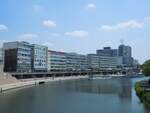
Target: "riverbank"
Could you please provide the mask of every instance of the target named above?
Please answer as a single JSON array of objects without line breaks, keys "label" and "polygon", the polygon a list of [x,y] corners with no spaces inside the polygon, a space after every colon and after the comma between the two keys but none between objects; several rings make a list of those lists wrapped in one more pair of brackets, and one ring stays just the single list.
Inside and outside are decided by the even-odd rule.
[{"label": "riverbank", "polygon": [[39,83],[43,82],[44,83],[57,81],[72,80],[77,79],[88,78],[88,76],[71,76],[69,77],[57,77],[53,78],[53,77],[40,78],[26,79],[18,80],[18,82],[14,83],[0,85],[0,91],[1,93],[5,91],[13,89],[26,87],[31,86],[39,85]]},{"label": "riverbank", "polygon": [[150,108],[150,83],[149,85],[148,80],[146,80],[138,82],[135,84],[135,88],[137,96],[140,98],[141,102],[143,102],[145,106],[145,107]]}]

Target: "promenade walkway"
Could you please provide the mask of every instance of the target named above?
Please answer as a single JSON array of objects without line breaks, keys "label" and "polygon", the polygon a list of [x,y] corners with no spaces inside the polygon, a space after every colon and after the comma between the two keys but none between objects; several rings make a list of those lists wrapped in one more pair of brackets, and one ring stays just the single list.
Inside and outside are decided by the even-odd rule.
[{"label": "promenade walkway", "polygon": [[34,85],[38,85],[40,81],[41,82],[46,82],[44,83],[48,82],[61,81],[68,80],[79,79],[84,78],[88,78],[88,76],[72,76],[68,77],[58,77],[54,78],[52,77],[40,78],[26,79],[17,80],[15,83],[15,81],[12,83],[9,82],[8,84],[9,79],[7,82],[5,80],[5,84],[2,84],[1,82],[0,87],[0,92],[2,93],[4,91],[17,88],[30,86]]}]

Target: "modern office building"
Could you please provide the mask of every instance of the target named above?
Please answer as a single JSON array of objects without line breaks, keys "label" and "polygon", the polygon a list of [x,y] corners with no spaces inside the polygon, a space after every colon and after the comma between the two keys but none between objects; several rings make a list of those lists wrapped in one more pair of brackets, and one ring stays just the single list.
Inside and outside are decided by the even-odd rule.
[{"label": "modern office building", "polygon": [[112,57],[118,56],[118,50],[116,49],[111,49],[111,47],[104,47],[103,49],[97,50],[97,55],[101,56]]},{"label": "modern office building", "polygon": [[132,50],[130,46],[120,45],[119,48],[119,56],[124,56],[131,57],[132,55]]},{"label": "modern office building", "polygon": [[4,54],[5,58],[4,59],[4,71],[7,72],[31,72],[31,53],[32,45],[26,42],[21,42],[15,41],[17,42],[8,42],[3,44]]},{"label": "modern office building", "polygon": [[48,51],[48,47],[40,45],[34,44],[32,46],[32,56],[31,54],[32,58],[32,71],[35,72],[46,72],[47,70],[47,63]]},{"label": "modern office building", "polygon": [[111,57],[117,57],[118,55],[118,49],[111,49]]},{"label": "modern office building", "polygon": [[90,69],[95,69],[96,70],[100,69],[100,57],[96,54],[89,54],[87,55],[88,59],[88,64]]},{"label": "modern office building", "polygon": [[67,70],[87,70],[89,66],[88,65],[88,60],[86,55],[82,55],[74,53],[67,53],[66,57],[67,61]]},{"label": "modern office building", "polygon": [[116,56],[118,57],[115,57],[116,59],[118,69],[119,67],[123,67],[123,57],[119,56]]},{"label": "modern office building", "polygon": [[120,45],[118,51],[119,56],[123,57],[123,62],[124,66],[128,66],[126,67],[130,66],[129,67],[133,65],[132,51],[132,48],[130,46]]},{"label": "modern office building", "polygon": [[100,61],[99,59],[100,65],[100,69],[108,70],[117,69],[119,65],[122,65],[118,63],[121,63],[120,59],[117,58],[119,57],[112,57],[100,56]]},{"label": "modern office building", "polygon": [[[4,64],[3,66],[4,60],[4,53],[3,55],[4,51],[3,53],[3,48],[0,48],[0,73],[3,73]],[[0,74],[0,76],[1,76],[1,75]]]},{"label": "modern office building", "polygon": [[66,57],[66,53],[62,52],[55,51],[49,50],[48,53],[48,71],[65,71],[66,69],[66,59],[67,61]]},{"label": "modern office building", "polygon": [[89,67],[90,69],[99,70],[110,70],[120,68],[122,67],[122,57],[113,57],[103,56],[99,56],[96,54],[88,54],[88,61]]},{"label": "modern office building", "polygon": [[15,41],[17,42],[8,42],[3,44],[3,49],[0,49],[0,63],[4,61],[4,71],[7,72],[36,72],[57,71],[72,71],[87,70],[92,69],[97,70],[104,69],[108,70],[120,68],[125,67],[129,67],[133,65],[132,51],[130,46],[120,45],[118,50],[116,49],[111,49],[111,47],[106,47],[105,46],[103,50],[97,50],[97,54],[93,54],[83,55],[75,53],[68,53],[49,50],[48,51],[48,47],[40,45],[35,44],[31,44],[27,42],[21,42]]},{"label": "modern office building", "polygon": [[3,48],[0,48],[0,64],[2,64],[4,59],[4,55]]},{"label": "modern office building", "polygon": [[83,70],[87,70],[89,66],[88,61],[87,55],[84,55],[78,54],[79,56],[79,60],[78,61],[80,65],[80,69]]}]

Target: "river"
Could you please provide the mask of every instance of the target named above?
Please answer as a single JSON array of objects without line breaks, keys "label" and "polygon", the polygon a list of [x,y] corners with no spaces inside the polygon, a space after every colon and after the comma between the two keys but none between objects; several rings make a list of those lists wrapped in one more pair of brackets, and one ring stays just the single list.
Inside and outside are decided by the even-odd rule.
[{"label": "river", "polygon": [[143,105],[139,100],[135,93],[134,89],[134,85],[136,81],[143,79],[144,78],[115,78],[111,79],[104,79],[90,80],[90,81],[86,79],[76,80],[63,81],[47,83],[48,84],[41,85],[34,87],[30,87],[11,91],[0,94],[0,113],[150,113],[150,110],[146,109]]}]

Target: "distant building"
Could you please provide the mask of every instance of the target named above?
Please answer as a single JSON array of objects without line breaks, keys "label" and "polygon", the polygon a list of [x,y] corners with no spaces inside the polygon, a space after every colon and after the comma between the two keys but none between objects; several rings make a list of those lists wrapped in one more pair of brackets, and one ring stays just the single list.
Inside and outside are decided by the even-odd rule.
[{"label": "distant building", "polygon": [[133,62],[132,53],[132,48],[130,46],[120,45],[118,51],[119,56],[123,57],[123,65],[128,67],[133,66]]},{"label": "distant building", "polygon": [[103,49],[97,50],[97,55],[101,56],[112,57],[118,56],[118,50],[116,49],[111,49],[111,47],[104,47]]},{"label": "distant building", "polygon": [[47,60],[48,54],[47,56],[48,52],[48,47],[40,45],[34,44],[32,46],[32,56],[31,54],[32,58],[32,71],[37,72],[43,72],[47,71]]},{"label": "distant building", "polygon": [[120,45],[119,48],[119,56],[121,56],[132,57],[132,50],[130,46]]},{"label": "distant building", "polygon": [[15,41],[17,42],[8,42],[3,44],[5,60],[4,61],[4,71],[7,72],[31,72],[31,53],[32,45],[26,42],[21,42]]},{"label": "distant building", "polygon": [[49,50],[48,53],[48,71],[62,71],[66,70],[66,53],[62,52],[55,51]]},{"label": "distant building", "polygon": [[119,58],[118,53],[118,49],[111,49],[111,47],[104,47],[103,49],[97,50],[97,54],[99,57],[99,68],[102,69],[115,69],[121,67],[123,63],[123,60],[121,56]]},{"label": "distant building", "polygon": [[88,63],[87,56],[86,55],[82,55],[74,53],[67,53],[66,57],[67,61],[67,70],[87,70],[89,66],[88,67]]},{"label": "distant building", "polygon": [[111,49],[111,57],[117,57],[118,55],[118,49]]},{"label": "distant building", "polygon": [[96,70],[100,69],[100,57],[96,54],[89,54],[87,55],[88,59],[89,68],[92,69],[98,69]]}]

